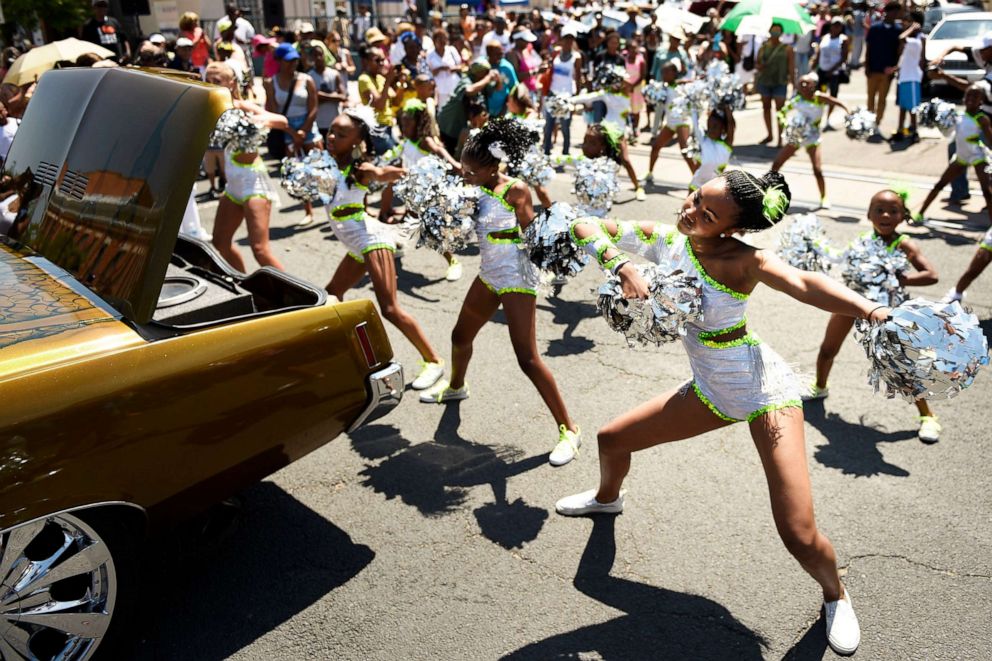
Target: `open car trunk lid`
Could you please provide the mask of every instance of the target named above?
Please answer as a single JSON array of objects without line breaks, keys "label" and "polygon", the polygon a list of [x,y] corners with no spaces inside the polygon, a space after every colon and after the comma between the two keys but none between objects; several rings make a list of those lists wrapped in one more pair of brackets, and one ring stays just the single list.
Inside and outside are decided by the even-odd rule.
[{"label": "open car trunk lid", "polygon": [[23,202],[9,234],[69,273],[136,324],[146,324],[152,317],[200,161],[218,117],[230,106],[230,92],[220,87],[134,70],[111,68],[55,70],[43,74],[23,119],[4,167],[4,174],[13,178]]}]

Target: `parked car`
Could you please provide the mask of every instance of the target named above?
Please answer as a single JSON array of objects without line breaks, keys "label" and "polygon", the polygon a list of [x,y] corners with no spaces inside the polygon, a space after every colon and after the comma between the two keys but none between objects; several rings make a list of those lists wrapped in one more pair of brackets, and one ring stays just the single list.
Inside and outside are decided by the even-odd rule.
[{"label": "parked car", "polygon": [[371,302],[329,300],[322,288],[268,267],[247,275],[231,269],[209,245],[177,234],[209,134],[231,99],[225,89],[162,75],[126,69],[68,69],[43,74],[5,163],[2,180],[16,188],[19,206],[8,235],[0,238],[0,659],[88,659],[98,648],[108,656],[136,608],[136,544],[148,531],[163,529],[198,513],[397,405],[403,393],[403,373]]},{"label": "parked car", "polygon": [[[936,25],[925,42],[925,56],[928,62],[933,61],[951,47],[965,47],[967,51],[970,47],[979,45],[981,37],[987,32],[992,31],[992,12],[969,12],[948,15]],[[941,66],[948,73],[957,77],[966,79],[971,83],[985,78],[985,69],[977,65],[969,50],[965,53],[951,53],[945,58]],[[940,80],[928,80],[931,88],[947,84]]]},{"label": "parked car", "polygon": [[940,3],[934,3],[925,9],[924,14],[924,22],[922,26],[923,35],[929,35],[936,25],[947,16],[965,13],[973,13],[981,11],[981,9],[970,5],[944,2]]}]

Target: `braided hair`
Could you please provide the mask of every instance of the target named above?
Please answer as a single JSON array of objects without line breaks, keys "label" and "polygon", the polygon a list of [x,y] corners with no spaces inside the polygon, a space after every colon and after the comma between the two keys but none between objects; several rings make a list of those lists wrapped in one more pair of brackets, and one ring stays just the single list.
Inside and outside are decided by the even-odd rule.
[{"label": "braided hair", "polygon": [[502,117],[491,120],[468,138],[462,152],[463,157],[467,156],[474,162],[484,167],[501,164],[504,160],[510,164],[519,163],[532,145],[536,143],[537,134],[520,122],[512,118]]},{"label": "braided hair", "polygon": [[723,175],[729,193],[739,208],[737,228],[747,232],[757,232],[773,226],[786,215],[791,200],[791,192],[785,179],[778,171],[769,171],[759,178],[742,170],[731,170]]},{"label": "braided hair", "polygon": [[355,125],[359,132],[363,147],[360,155],[352,159],[351,167],[345,180],[349,186],[354,185],[357,181],[356,174],[361,164],[368,161],[372,160],[371,154],[374,154],[374,144],[372,140],[372,127],[361,117],[346,110],[344,112]]}]

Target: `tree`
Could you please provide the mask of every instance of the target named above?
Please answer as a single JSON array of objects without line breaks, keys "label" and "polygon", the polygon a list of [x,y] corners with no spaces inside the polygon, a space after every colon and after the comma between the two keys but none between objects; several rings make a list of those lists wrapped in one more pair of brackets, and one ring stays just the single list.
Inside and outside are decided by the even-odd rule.
[{"label": "tree", "polygon": [[3,0],[3,11],[7,29],[19,27],[30,30],[40,26],[47,41],[75,33],[89,16],[91,3],[84,0]]}]

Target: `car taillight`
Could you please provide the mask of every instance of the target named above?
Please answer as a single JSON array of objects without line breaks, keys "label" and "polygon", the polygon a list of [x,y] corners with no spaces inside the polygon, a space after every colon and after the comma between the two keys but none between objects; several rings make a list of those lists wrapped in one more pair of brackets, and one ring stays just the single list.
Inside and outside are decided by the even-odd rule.
[{"label": "car taillight", "polygon": [[355,332],[367,363],[368,368],[378,364],[378,361],[368,334],[367,323],[363,322],[355,327]]}]

